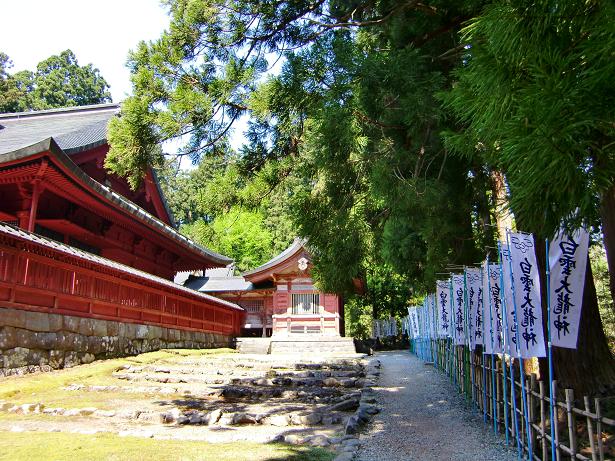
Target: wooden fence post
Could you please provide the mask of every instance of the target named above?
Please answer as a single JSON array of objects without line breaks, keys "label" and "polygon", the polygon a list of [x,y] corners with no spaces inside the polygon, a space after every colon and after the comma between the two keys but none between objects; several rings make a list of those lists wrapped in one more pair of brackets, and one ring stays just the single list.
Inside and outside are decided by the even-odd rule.
[{"label": "wooden fence post", "polygon": [[538,382],[539,387],[540,401],[540,418],[541,436],[542,456],[542,460],[545,461],[548,459],[548,452],[546,434],[546,421],[545,400],[544,383],[542,380]]},{"label": "wooden fence post", "polygon": [[591,451],[592,457],[592,461],[597,461],[595,441],[594,440],[594,436],[592,419],[589,415],[591,413],[590,409],[590,405],[589,398],[585,395],[584,400],[585,410],[588,415],[587,417],[587,429],[588,435]]},{"label": "wooden fence post", "polygon": [[552,418],[551,424],[553,424],[554,430],[555,440],[554,442],[556,450],[556,460],[559,461],[561,460],[561,454],[559,440],[558,413],[557,396],[556,392],[557,388],[557,383],[554,379],[551,384],[551,390],[553,397],[554,407],[552,411],[551,420]]},{"label": "wooden fence post", "polygon": [[604,461],[604,453],[602,439],[602,427],[601,416],[600,401],[597,397],[595,400],[595,408],[597,421],[597,425],[596,429],[598,440],[598,448],[600,461]]},{"label": "wooden fence post", "polygon": [[574,399],[574,393],[572,389],[565,389],[566,406],[567,418],[569,437],[569,445],[571,452],[571,457],[573,460],[576,459],[577,448],[576,433],[575,417],[572,410]]}]

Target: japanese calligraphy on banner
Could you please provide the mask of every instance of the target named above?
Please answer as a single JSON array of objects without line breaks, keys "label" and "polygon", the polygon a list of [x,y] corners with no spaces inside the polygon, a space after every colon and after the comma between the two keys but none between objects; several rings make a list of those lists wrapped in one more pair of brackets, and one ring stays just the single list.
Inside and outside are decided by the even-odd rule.
[{"label": "japanese calligraphy on banner", "polygon": [[417,309],[414,307],[409,307],[408,310],[410,326],[410,330],[409,334],[411,334],[414,340],[415,339],[419,337],[419,326],[417,313]]},{"label": "japanese calligraphy on banner", "polygon": [[437,309],[435,295],[430,293],[426,298],[429,312],[430,326],[430,335],[433,339],[438,335],[437,324],[438,323],[437,318]]},{"label": "japanese calligraphy on banner", "polygon": [[492,278],[494,273],[499,270],[499,265],[495,264],[486,265],[486,262],[483,266],[483,276],[482,280],[484,297],[483,304],[484,332],[484,352],[490,354],[502,352],[499,348],[501,342],[498,338],[497,315],[494,304],[494,298],[492,290]]},{"label": "japanese calligraphy on banner", "polygon": [[489,289],[488,278],[488,267],[486,261],[482,267],[482,275],[483,273],[482,282],[483,304],[484,342],[483,352],[489,354],[493,353],[492,346],[492,338],[493,334],[491,318]]},{"label": "japanese calligraphy on banner", "polygon": [[534,240],[532,235],[516,233],[509,233],[509,247],[512,264],[512,274],[514,282],[513,294],[516,305],[518,335],[517,338],[522,358],[537,357],[545,357],[545,351],[544,334],[542,324],[542,314],[539,275],[535,252]]},{"label": "japanese calligraphy on banner", "polygon": [[438,332],[440,336],[450,337],[452,332],[451,324],[450,301],[449,303],[450,291],[450,284],[449,280],[436,282],[436,297],[439,322],[439,326]]},{"label": "japanese calligraphy on banner", "polygon": [[468,315],[468,320],[470,340],[470,345],[473,351],[477,344],[483,344],[483,331],[482,308],[482,303],[483,297],[482,286],[481,269],[466,269],[466,280]]},{"label": "japanese calligraphy on banner", "polygon": [[506,318],[505,327],[507,327],[507,332],[505,329],[505,339],[507,346],[507,352],[512,355],[517,355],[516,336],[517,326],[515,311],[513,301],[513,297],[511,285],[511,272],[512,260],[508,244],[500,242],[500,253],[502,264],[502,273],[504,297],[503,296],[505,314]]},{"label": "japanese calligraphy on banner", "polygon": [[553,346],[568,348],[576,348],[581,311],[585,276],[588,252],[589,234],[585,229],[578,229],[571,235],[561,232],[550,245],[549,250],[551,323],[551,341]]},{"label": "japanese calligraphy on banner", "polygon": [[465,329],[465,317],[464,313],[465,309],[464,284],[464,275],[460,274],[456,274],[452,276],[453,297],[452,302],[453,309],[452,316],[453,314],[454,341],[455,345],[464,345],[466,340]]},{"label": "japanese calligraphy on banner", "polygon": [[488,267],[489,285],[489,297],[491,318],[493,334],[493,353],[502,353],[504,349],[503,337],[504,333],[503,328],[503,313],[501,279],[501,266],[498,264],[493,264]]}]

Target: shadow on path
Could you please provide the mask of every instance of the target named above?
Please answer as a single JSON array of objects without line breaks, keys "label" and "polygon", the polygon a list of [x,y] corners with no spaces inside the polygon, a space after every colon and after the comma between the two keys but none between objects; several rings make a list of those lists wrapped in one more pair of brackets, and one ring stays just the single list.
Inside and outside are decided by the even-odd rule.
[{"label": "shadow on path", "polygon": [[361,461],[382,461],[444,460],[467,461],[481,460],[514,461],[517,455],[507,448],[502,440],[484,425],[481,417],[468,406],[445,376],[406,351],[381,352],[375,356],[382,364],[380,380],[375,388],[377,401],[382,407],[382,412],[374,418],[365,433],[361,435],[361,446],[355,459]]}]

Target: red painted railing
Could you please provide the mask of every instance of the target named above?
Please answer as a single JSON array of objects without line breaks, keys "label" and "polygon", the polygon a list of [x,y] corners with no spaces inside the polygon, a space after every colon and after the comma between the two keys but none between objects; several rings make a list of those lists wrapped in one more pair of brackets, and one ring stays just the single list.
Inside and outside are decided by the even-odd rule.
[{"label": "red painted railing", "polygon": [[213,332],[228,335],[235,335],[239,333],[244,312],[220,301],[203,296],[161,280],[133,273],[73,255],[36,242],[22,240],[12,235],[0,234],[0,308],[5,307],[126,322],[147,324],[194,331]]}]

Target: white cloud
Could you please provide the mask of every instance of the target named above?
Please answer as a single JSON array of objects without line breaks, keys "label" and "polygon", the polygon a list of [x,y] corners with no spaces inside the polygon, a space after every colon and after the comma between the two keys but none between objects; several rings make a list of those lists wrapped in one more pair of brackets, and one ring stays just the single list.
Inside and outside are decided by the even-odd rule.
[{"label": "white cloud", "polygon": [[123,100],[131,91],[129,72],[125,65],[128,51],[134,48],[140,40],[154,40],[168,25],[169,20],[165,11],[156,0],[107,0],[103,1],[83,0],[1,0],[0,5],[0,51],[7,53],[14,63],[12,72],[23,70],[34,70],[37,63],[66,49],[70,49],[75,53],[80,65],[93,64],[110,85],[114,103]]}]

